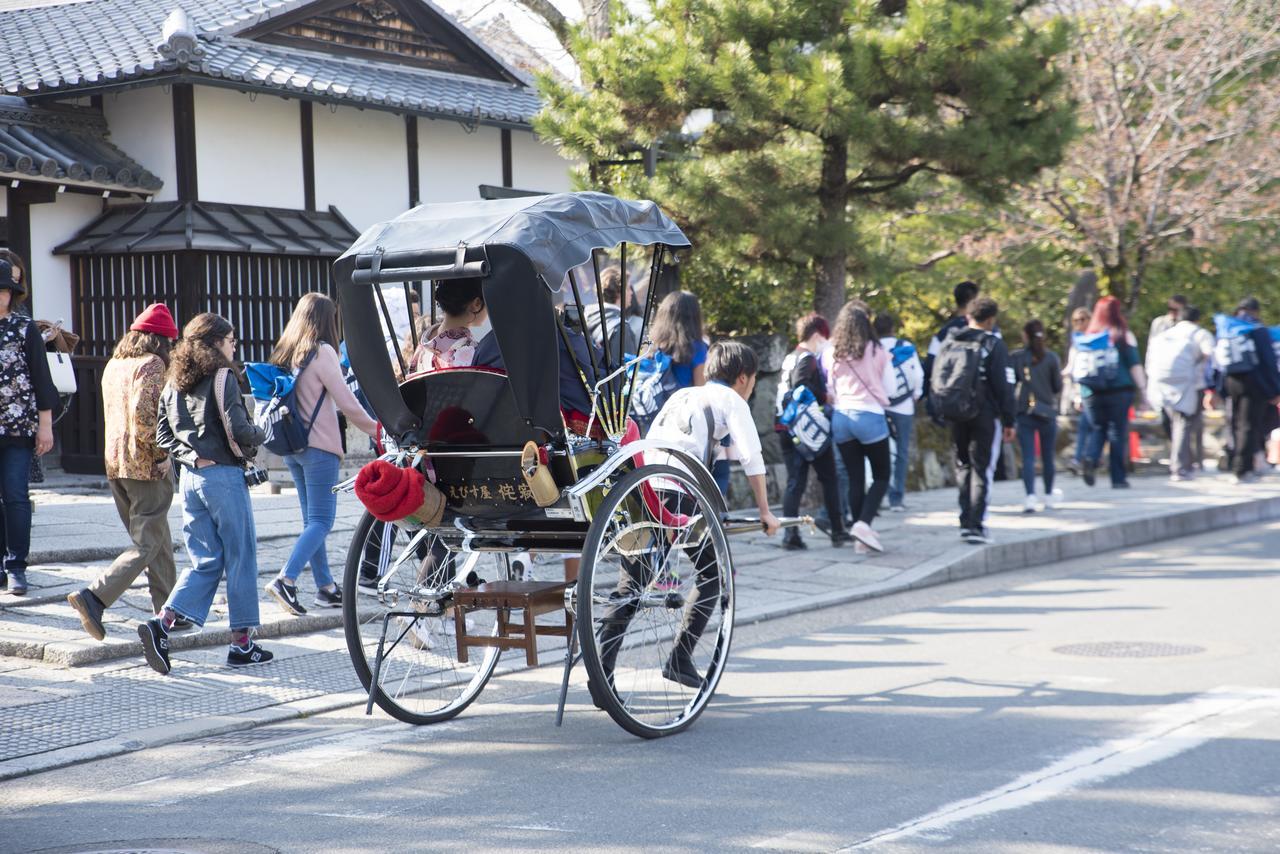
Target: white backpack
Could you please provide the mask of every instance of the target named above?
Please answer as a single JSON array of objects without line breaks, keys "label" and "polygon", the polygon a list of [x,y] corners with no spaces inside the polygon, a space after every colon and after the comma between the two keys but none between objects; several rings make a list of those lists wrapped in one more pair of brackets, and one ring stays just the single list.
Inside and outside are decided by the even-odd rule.
[{"label": "white backpack", "polygon": [[1175,327],[1149,340],[1148,346],[1148,396],[1153,407],[1159,409],[1168,405],[1185,414],[1193,414],[1195,410],[1195,394],[1200,376],[1199,349],[1193,337],[1194,329],[1186,330]]}]

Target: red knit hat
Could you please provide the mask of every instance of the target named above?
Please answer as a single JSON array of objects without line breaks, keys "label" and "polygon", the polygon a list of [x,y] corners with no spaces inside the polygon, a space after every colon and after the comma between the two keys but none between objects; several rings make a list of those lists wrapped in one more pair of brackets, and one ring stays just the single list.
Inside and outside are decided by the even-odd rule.
[{"label": "red knit hat", "polygon": [[161,335],[170,339],[177,339],[180,333],[168,308],[163,303],[156,303],[149,306],[140,313],[130,327],[130,330]]}]

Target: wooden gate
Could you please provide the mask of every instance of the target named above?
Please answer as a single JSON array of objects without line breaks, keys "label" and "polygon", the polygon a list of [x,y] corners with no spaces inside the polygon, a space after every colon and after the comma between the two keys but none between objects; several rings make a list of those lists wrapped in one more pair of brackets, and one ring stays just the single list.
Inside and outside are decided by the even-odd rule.
[{"label": "wooden gate", "polygon": [[59,423],[63,469],[72,473],[103,474],[104,431],[101,382],[105,365],[116,343],[142,309],[153,302],[163,302],[171,308],[180,327],[200,312],[211,311],[226,317],[235,327],[240,344],[238,358],[248,361],[265,361],[288,320],[293,306],[303,294],[314,291],[330,293],[330,270],[335,256],[309,256],[182,251],[165,253],[72,256],[73,311],[82,343],[74,362],[78,391],[66,416]]}]

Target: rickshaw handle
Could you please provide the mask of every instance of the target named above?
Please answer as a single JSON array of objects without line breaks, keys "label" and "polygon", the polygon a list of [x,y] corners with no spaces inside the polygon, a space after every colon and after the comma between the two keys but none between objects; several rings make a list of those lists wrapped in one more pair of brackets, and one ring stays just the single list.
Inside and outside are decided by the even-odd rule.
[{"label": "rickshaw handle", "polygon": [[[758,519],[726,516],[722,517],[725,534],[760,533],[763,529],[763,523]],[[805,515],[794,517],[782,517],[778,519],[779,529],[806,526],[812,531],[815,527],[813,517]]]}]

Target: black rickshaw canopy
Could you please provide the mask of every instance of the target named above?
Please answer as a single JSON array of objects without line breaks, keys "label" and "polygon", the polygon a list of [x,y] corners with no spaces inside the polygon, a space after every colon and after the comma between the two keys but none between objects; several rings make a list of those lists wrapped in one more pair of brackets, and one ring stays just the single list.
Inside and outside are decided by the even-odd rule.
[{"label": "black rickshaw canopy", "polygon": [[[397,385],[379,318],[381,291],[375,285],[482,276],[485,301],[518,410],[528,426],[551,440],[563,437],[559,403],[560,342],[554,295],[571,270],[593,259],[596,252],[619,246],[685,248],[691,245],[678,226],[651,201],[619,199],[599,192],[576,192],[533,197],[419,206],[392,220],[369,227],[335,264],[335,282],[343,316],[348,355],[363,390],[387,431],[403,443],[422,427],[418,415],[411,411]],[[652,268],[656,279],[665,253],[655,251]],[[592,383],[596,365],[582,367]]]}]

